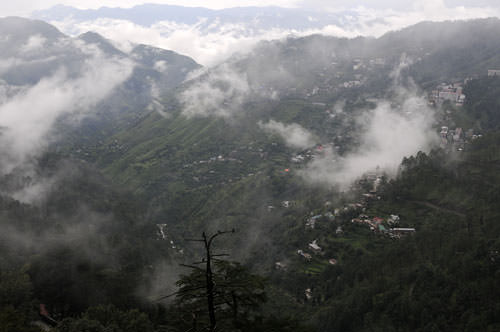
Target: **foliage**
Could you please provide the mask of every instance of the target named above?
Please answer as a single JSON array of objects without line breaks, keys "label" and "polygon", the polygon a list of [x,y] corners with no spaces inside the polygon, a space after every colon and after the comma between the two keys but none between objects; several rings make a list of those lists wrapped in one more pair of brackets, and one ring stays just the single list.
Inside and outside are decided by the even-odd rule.
[{"label": "foliage", "polygon": [[[219,260],[215,262],[213,275],[215,284],[214,293],[216,314],[218,321],[218,328],[223,330],[248,326],[260,318],[259,307],[266,299],[264,288],[264,281],[261,277],[251,274],[248,270],[238,263]],[[183,275],[177,283],[179,287],[175,301],[175,311],[179,310],[182,321],[191,322],[197,326],[208,326],[208,320],[206,304],[206,275],[204,270],[196,268],[188,275]]]},{"label": "foliage", "polygon": [[153,325],[146,314],[142,313],[135,309],[126,311],[122,311],[111,305],[103,305],[89,308],[81,317],[76,319],[70,318],[63,320],[57,328],[56,332],[142,332],[154,332]]}]

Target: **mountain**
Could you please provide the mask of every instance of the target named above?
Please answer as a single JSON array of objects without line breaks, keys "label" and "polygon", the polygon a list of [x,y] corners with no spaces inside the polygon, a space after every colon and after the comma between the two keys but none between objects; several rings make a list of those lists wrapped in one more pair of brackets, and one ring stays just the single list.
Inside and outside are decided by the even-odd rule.
[{"label": "mountain", "polygon": [[[90,57],[87,50],[79,49],[80,45],[71,44],[79,40],[86,46],[95,47],[107,56],[133,60],[137,62],[138,68],[148,70],[162,80],[162,85],[169,89],[181,83],[189,72],[200,67],[191,59],[173,52],[151,47],[146,51],[147,47],[138,45],[129,56],[115,47],[112,42],[93,32],[87,32],[75,38],[68,37],[51,25],[41,21],[35,21],[21,18],[11,17],[0,20],[0,31],[2,47],[2,51],[0,55],[5,62],[14,58],[25,61],[14,62],[14,66],[5,68],[8,72],[1,75],[9,84],[20,85],[39,81],[42,77],[54,71],[58,67],[67,67],[71,71],[77,71],[82,62]],[[173,66],[158,67],[158,61],[162,61],[166,64],[172,62]],[[30,73],[27,67],[36,68],[34,73]],[[20,71],[27,75],[23,77],[14,71]],[[139,78],[132,76],[131,80],[139,80]],[[11,75],[16,75],[16,79],[11,79]],[[37,75],[36,71],[43,71]]]},{"label": "mountain", "polygon": [[58,29],[49,24],[39,20],[29,20],[17,17],[5,17],[0,22],[0,32],[2,36],[2,48],[1,55],[4,57],[15,55],[19,55],[20,48],[28,42],[31,37],[39,35],[44,37],[51,45],[64,36]]},{"label": "mountain", "polygon": [[[80,139],[91,136],[97,138],[119,127],[124,123],[128,124],[148,108],[158,96],[181,84],[189,73],[201,67],[193,60],[174,52],[138,44],[129,54],[117,49],[112,42],[93,32],[88,32],[74,38],[64,35],[54,27],[44,22],[20,18],[0,18],[0,36],[2,47],[0,54],[0,80],[2,88],[2,98],[12,103],[35,103],[34,107],[42,107],[49,117],[41,115],[43,111],[32,115],[42,117],[46,121],[66,121],[58,127],[57,134],[71,140],[71,136]],[[38,99],[49,98],[55,90],[59,97],[54,100],[36,104],[33,99],[24,101],[23,97],[31,93],[39,95]],[[69,132],[75,128],[74,123],[80,124],[70,136]]]},{"label": "mountain", "polygon": [[142,26],[149,26],[162,21],[167,21],[179,24],[193,25],[202,21],[202,27],[208,31],[216,24],[240,24],[252,29],[262,30],[276,28],[304,30],[308,29],[321,28],[327,25],[341,23],[346,15],[351,15],[355,13],[349,12],[333,14],[275,7],[246,7],[217,10],[195,7],[187,7],[158,4],[145,4],[128,8],[114,8],[104,7],[94,10],[80,10],[73,7],[58,5],[48,9],[34,12],[32,17],[48,21],[61,21],[68,17],[78,21],[89,21],[104,18],[126,20]]}]

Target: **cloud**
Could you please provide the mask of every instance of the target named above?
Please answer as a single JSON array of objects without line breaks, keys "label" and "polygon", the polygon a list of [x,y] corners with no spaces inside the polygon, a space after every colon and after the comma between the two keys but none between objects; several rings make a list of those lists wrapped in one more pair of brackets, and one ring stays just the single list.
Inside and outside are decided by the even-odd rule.
[{"label": "cloud", "polygon": [[331,149],[327,150],[324,156],[318,157],[308,164],[305,170],[300,173],[304,178],[313,183],[333,185],[341,189],[346,189],[364,174],[379,168],[386,172],[390,176],[396,175],[399,165],[404,157],[415,154],[420,151],[428,151],[439,141],[433,128],[434,120],[434,112],[428,108],[425,99],[408,91],[404,101],[400,107],[393,107],[389,101],[383,101],[379,103],[376,109],[359,118],[361,130],[360,146],[353,151],[343,156],[338,155]]},{"label": "cloud", "polygon": [[167,119],[170,115],[166,111],[164,106],[161,102],[160,97],[160,89],[156,83],[154,81],[150,80],[151,90],[150,94],[151,98],[151,101],[147,107],[147,110],[159,112],[158,113]]},{"label": "cloud", "polygon": [[13,57],[0,59],[0,75],[5,73],[9,71],[12,71],[19,67],[25,66],[36,65],[44,65],[49,63],[58,59],[56,56],[46,56],[48,57],[28,60],[17,57]]},{"label": "cloud", "polygon": [[57,248],[65,247],[78,249],[79,258],[91,260],[94,264],[105,264],[110,268],[115,267],[119,264],[114,255],[108,254],[113,250],[109,243],[105,232],[102,230],[110,227],[108,226],[115,220],[113,214],[105,214],[96,212],[82,205],[70,216],[51,215],[48,219],[56,224],[48,224],[40,229],[32,229],[18,228],[16,220],[12,220],[2,225],[2,231],[0,234],[0,242],[8,247],[21,258],[24,254],[31,255],[35,253],[38,255],[45,255]]},{"label": "cloud", "polygon": [[[359,145],[349,152],[340,156],[334,149],[328,148],[323,155],[313,159],[299,174],[310,183],[333,186],[341,190],[346,190],[357,180],[367,173],[379,169],[392,178],[396,175],[403,158],[416,154],[420,151],[427,152],[437,145],[439,140],[437,133],[433,127],[435,123],[435,111],[428,107],[427,100],[419,93],[418,88],[411,77],[407,77],[402,73],[412,64],[412,60],[402,53],[400,60],[389,75],[393,81],[391,91],[393,96],[391,100],[379,100],[375,109],[365,111],[355,119],[357,126]],[[341,105],[336,105],[335,109],[341,108]]]},{"label": "cloud", "polygon": [[94,31],[115,42],[117,47],[126,52],[130,51],[133,44],[147,44],[174,51],[192,58],[199,63],[206,66],[214,66],[227,59],[236,52],[242,53],[249,52],[260,40],[271,40],[283,38],[289,35],[291,31],[285,31],[278,29],[270,29],[256,33],[250,35],[245,24],[226,24],[214,23],[207,29],[205,24],[207,20],[202,18],[195,25],[182,24],[174,22],[162,21],[156,23],[149,27],[142,26],[126,20],[102,18],[96,20],[79,22],[69,18],[63,21],[51,21],[50,23],[56,26],[64,32],[74,36],[89,31]]},{"label": "cloud", "polygon": [[41,79],[35,86],[24,87],[15,95],[4,99],[0,106],[0,156],[1,154],[0,169],[4,172],[8,172],[36,156],[46,147],[50,140],[50,135],[54,125],[61,115],[90,112],[91,108],[101,101],[116,87],[127,79],[132,72],[133,64],[127,60],[115,58],[107,59],[97,53],[84,62],[79,75],[75,77],[69,76],[67,70],[63,65],[54,75]]},{"label": "cloud", "polygon": [[188,88],[182,92],[178,98],[183,106],[183,114],[189,117],[196,116],[212,116],[229,117],[240,111],[244,102],[251,91],[246,73],[240,72],[228,64],[224,64],[213,70],[209,71],[192,81]]},{"label": "cloud", "polygon": [[22,46],[20,51],[24,53],[28,53],[37,51],[43,47],[47,40],[43,36],[39,35],[34,35],[29,38],[27,42]]},{"label": "cloud", "polygon": [[168,68],[168,65],[166,61],[161,60],[154,63],[154,69],[160,72],[166,72]]},{"label": "cloud", "polygon": [[295,123],[293,123],[288,125],[272,120],[267,123],[260,122],[258,123],[259,127],[269,133],[278,135],[284,140],[286,145],[292,148],[305,149],[314,145],[315,145],[314,137],[311,133],[301,126]]},{"label": "cloud", "polygon": [[[235,53],[245,53],[251,50],[259,41],[281,39],[291,36],[305,36],[313,34],[321,34],[340,37],[373,36],[378,37],[389,31],[401,29],[425,20],[439,21],[493,17],[500,17],[500,8],[492,4],[480,6],[460,6],[457,2],[447,3],[441,0],[422,0],[399,7],[393,1],[381,7],[371,2],[362,1],[344,5],[340,2],[317,1],[317,5],[309,6],[343,14],[342,23],[326,25],[315,29],[305,29],[259,28],[258,20],[234,23],[223,23],[219,20],[209,21],[205,18],[199,18],[198,22],[191,25],[165,21],[157,22],[150,26],[141,26],[130,21],[106,18],[86,21],[76,21],[71,18],[50,22],[66,33],[76,35],[88,31],[95,31],[112,40],[116,41],[122,50],[130,50],[131,43],[143,43],[170,50],[189,56],[205,66],[217,65]],[[293,6],[298,4],[289,2]]]}]

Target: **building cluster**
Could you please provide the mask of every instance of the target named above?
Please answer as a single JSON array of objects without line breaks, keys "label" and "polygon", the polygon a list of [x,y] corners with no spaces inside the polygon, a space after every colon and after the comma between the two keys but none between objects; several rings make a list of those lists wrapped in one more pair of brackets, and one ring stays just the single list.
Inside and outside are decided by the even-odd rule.
[{"label": "building cluster", "polygon": [[316,215],[311,217],[306,220],[305,227],[310,229],[314,229],[316,225],[316,223],[319,219],[323,217],[323,215]]},{"label": "building cluster", "polygon": [[463,93],[463,82],[459,82],[450,84],[446,83],[442,83],[434,90],[430,93],[429,98],[429,103],[436,105],[441,105],[443,102],[448,101],[456,105],[457,106],[461,106],[465,103],[466,97]]},{"label": "building cluster", "polygon": [[359,87],[363,85],[362,81],[356,80],[352,80],[354,81],[346,81],[340,84],[340,87],[347,88],[352,88]]},{"label": "building cluster", "polygon": [[365,224],[369,226],[371,231],[378,232],[385,232],[388,230],[387,229],[384,225],[385,220],[383,218],[377,217],[375,217],[371,218],[366,215],[362,214],[357,217],[358,218],[354,218],[350,221],[353,223],[361,224]]},{"label": "building cluster", "polygon": [[[318,243],[317,239],[314,240],[308,244],[308,250],[314,254],[320,256],[324,256],[324,253],[323,248],[320,247]],[[297,254],[302,257],[308,262],[312,261],[313,256],[303,250],[299,249],[298,251],[297,249]],[[338,263],[337,259],[333,258],[329,258],[327,262],[331,265],[335,265]],[[277,270],[278,269],[278,265],[276,265]],[[276,264],[280,263],[281,264],[282,263],[278,262]]]},{"label": "building cluster", "polygon": [[383,234],[388,236],[392,238],[401,238],[402,235],[412,234],[416,232],[415,228],[402,228],[396,227],[400,221],[400,216],[391,214],[388,218],[374,217],[369,217],[366,215],[362,214],[357,217],[358,218],[354,218],[350,221],[353,223],[368,225],[370,229],[374,232]]},{"label": "building cluster", "polygon": [[442,126],[440,131],[441,143],[441,147],[450,147],[459,151],[463,151],[467,143],[483,136],[480,134],[475,134],[473,129],[464,130],[463,128],[458,127],[454,129],[450,129],[446,126]]}]

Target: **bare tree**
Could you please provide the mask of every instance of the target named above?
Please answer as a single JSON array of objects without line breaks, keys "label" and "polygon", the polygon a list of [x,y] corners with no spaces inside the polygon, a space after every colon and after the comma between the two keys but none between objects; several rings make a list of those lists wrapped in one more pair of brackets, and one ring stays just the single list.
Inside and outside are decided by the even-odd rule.
[{"label": "bare tree", "polygon": [[205,251],[204,256],[201,261],[184,266],[193,270],[189,275],[183,275],[177,283],[179,287],[178,291],[161,299],[172,296],[176,296],[176,305],[185,314],[184,325],[191,321],[189,331],[197,331],[199,322],[205,326],[203,330],[213,332],[221,329],[220,322],[231,318],[234,325],[239,319],[244,319],[251,310],[257,308],[265,299],[263,278],[251,274],[242,266],[238,263],[225,260],[220,258],[228,254],[215,254],[213,248],[214,240],[218,237],[225,234],[234,233],[234,229],[230,231],[218,231],[210,236],[203,231],[201,238],[197,239],[188,239],[188,241],[201,242]]}]

